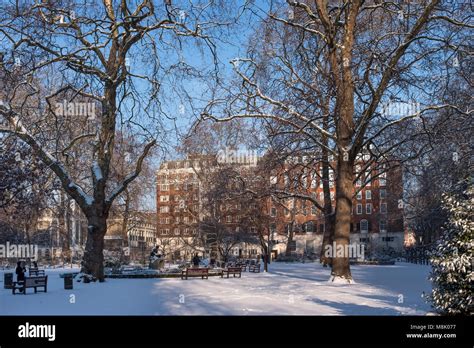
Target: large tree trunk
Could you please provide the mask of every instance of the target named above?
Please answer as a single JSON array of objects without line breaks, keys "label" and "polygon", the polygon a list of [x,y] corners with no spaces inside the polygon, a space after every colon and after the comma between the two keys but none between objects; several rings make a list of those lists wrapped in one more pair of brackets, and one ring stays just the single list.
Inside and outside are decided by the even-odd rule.
[{"label": "large tree trunk", "polygon": [[104,259],[103,253],[104,245],[104,238],[107,228],[107,223],[105,218],[90,217],[88,220],[88,232],[82,267],[81,272],[92,275],[101,282],[104,281],[104,267],[103,263]]},{"label": "large tree trunk", "polygon": [[[333,250],[332,269],[332,281],[343,280],[348,282],[352,282],[352,278],[350,270],[349,259],[347,253],[345,252],[348,248],[350,241],[350,225],[352,205],[353,185],[353,165],[352,161],[344,160],[343,156],[339,156],[337,169],[336,190],[337,193],[336,202],[335,228],[333,241],[337,249]],[[342,248],[344,252],[343,256],[337,254],[337,251]]]},{"label": "large tree trunk", "polygon": [[332,265],[332,258],[325,255],[325,250],[326,252],[327,247],[332,245],[334,233],[334,224],[335,216],[332,210],[332,205],[329,214],[325,208],[325,229],[323,233],[323,237],[321,250],[320,255],[320,263],[325,267]]}]

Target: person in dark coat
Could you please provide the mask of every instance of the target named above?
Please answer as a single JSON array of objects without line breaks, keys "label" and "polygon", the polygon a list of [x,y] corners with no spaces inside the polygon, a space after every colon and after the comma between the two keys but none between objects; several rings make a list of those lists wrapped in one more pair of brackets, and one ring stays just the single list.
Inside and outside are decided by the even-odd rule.
[{"label": "person in dark coat", "polygon": [[200,259],[197,253],[196,253],[192,260],[194,267],[199,267]]},{"label": "person in dark coat", "polygon": [[38,268],[37,262],[35,261],[31,262],[33,263],[33,268]]},{"label": "person in dark coat", "polygon": [[26,271],[24,267],[23,266],[21,261],[18,261],[17,264],[16,270],[15,270],[17,277],[17,281],[20,282],[24,281],[25,279],[25,271]]}]

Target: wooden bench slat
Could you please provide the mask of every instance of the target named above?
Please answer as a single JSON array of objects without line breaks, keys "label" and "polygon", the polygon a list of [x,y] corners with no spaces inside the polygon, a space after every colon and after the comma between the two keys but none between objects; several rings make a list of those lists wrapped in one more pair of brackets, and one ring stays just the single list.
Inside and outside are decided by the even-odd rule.
[{"label": "wooden bench slat", "polygon": [[208,274],[209,269],[207,268],[186,268],[188,269],[182,271],[181,278],[182,279],[188,279],[188,277],[199,277],[199,276],[203,279],[208,279]]},{"label": "wooden bench slat", "polygon": [[36,294],[38,287],[43,288],[45,293],[46,291],[47,293],[47,280],[48,276],[38,276],[36,277],[25,277],[24,281],[20,282],[14,282],[12,288],[12,294],[16,294],[16,290],[20,290],[24,294],[26,294],[26,289],[29,288],[33,288]]},{"label": "wooden bench slat", "polygon": [[229,278],[230,274],[233,274],[234,279],[236,275],[240,275],[239,276],[240,279],[241,277],[242,268],[240,266],[238,267],[229,267],[223,270],[222,269],[221,278],[225,277],[224,276],[224,272],[225,273],[227,274],[227,278]]}]

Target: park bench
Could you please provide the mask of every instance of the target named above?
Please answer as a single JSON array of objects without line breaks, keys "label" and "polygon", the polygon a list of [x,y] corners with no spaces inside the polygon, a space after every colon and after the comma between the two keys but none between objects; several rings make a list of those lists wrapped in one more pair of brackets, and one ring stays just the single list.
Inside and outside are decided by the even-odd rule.
[{"label": "park bench", "polygon": [[222,269],[221,278],[225,277],[224,276],[224,272],[225,273],[227,274],[227,278],[229,278],[229,275],[232,274],[233,274],[234,279],[238,274],[240,279],[241,277],[242,268],[239,266],[237,267],[229,267],[223,270]]},{"label": "park bench", "polygon": [[30,277],[45,276],[45,271],[37,268],[30,268],[29,271],[29,275]]},{"label": "park bench", "polygon": [[42,287],[44,290],[44,292],[47,292],[47,280],[48,276],[39,276],[35,277],[25,277],[25,280],[21,282],[14,282],[12,288],[12,294],[15,294],[17,289],[18,290],[24,294],[26,294],[26,289],[29,288],[34,288],[35,294],[37,291],[37,287]]},{"label": "park bench", "polygon": [[182,279],[188,279],[188,277],[200,277],[203,279],[208,279],[208,274],[209,269],[207,268],[186,268],[188,269],[182,271],[181,278]]},{"label": "park bench", "polygon": [[238,267],[241,267],[241,271],[244,272],[246,272],[247,264],[239,264]]},{"label": "park bench", "polygon": [[260,264],[253,264],[249,265],[249,272],[258,273],[260,273]]}]

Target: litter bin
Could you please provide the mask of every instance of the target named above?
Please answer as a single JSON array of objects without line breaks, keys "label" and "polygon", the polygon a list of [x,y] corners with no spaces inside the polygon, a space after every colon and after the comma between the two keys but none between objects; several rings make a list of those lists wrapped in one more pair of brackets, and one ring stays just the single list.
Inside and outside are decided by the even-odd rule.
[{"label": "litter bin", "polygon": [[73,289],[73,275],[71,274],[66,274],[64,277],[64,289],[68,290],[69,289]]},{"label": "litter bin", "polygon": [[4,273],[4,288],[7,289],[11,289],[13,286],[13,273]]}]

